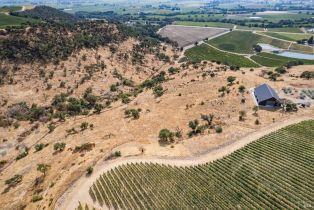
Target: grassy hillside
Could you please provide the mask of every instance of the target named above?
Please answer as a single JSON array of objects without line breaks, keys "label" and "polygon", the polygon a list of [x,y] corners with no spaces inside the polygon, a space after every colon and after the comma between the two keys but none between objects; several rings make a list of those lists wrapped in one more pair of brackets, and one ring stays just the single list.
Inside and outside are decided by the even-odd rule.
[{"label": "grassy hillside", "polygon": [[260,54],[252,56],[251,58],[258,63],[264,66],[271,67],[285,66],[288,62],[292,61],[296,61],[300,60],[304,62],[304,64],[309,65],[314,64],[314,61],[310,60],[306,60],[296,59],[280,56],[274,54],[266,53],[260,53]]},{"label": "grassy hillside", "polygon": [[224,158],[214,162],[193,167],[174,167],[156,164],[130,164],[118,167],[102,175],[92,186],[89,191],[91,198],[100,204],[115,208],[126,209],[232,209],[236,207],[240,209],[303,209],[305,205],[314,206],[313,170],[314,154],[314,120],[290,126],[265,136],[258,140]]},{"label": "grassy hillside", "polygon": [[19,11],[23,8],[20,6],[2,6],[4,7],[0,7],[0,13],[6,13]]},{"label": "grassy hillside", "polygon": [[243,56],[227,53],[222,52],[215,49],[205,44],[200,45],[187,50],[185,54],[189,60],[204,60],[219,61],[226,64],[242,67],[258,67],[258,65]]},{"label": "grassy hillside", "polygon": [[4,28],[8,26],[17,26],[27,22],[30,22],[37,21],[31,18],[18,17],[14,16],[7,15],[3,13],[0,13],[0,28]]},{"label": "grassy hillside", "polygon": [[251,32],[241,31],[234,31],[232,32],[216,38],[209,41],[210,44],[220,49],[232,52],[241,53],[245,53],[247,54],[254,53],[253,46],[254,45],[260,43],[270,44],[277,47],[284,49],[287,49],[289,46],[289,42],[286,42],[259,35]]}]

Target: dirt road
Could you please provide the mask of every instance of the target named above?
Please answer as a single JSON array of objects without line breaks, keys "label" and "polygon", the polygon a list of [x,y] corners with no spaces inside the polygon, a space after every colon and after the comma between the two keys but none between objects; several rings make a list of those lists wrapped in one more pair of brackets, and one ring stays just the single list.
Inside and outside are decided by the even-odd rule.
[{"label": "dirt road", "polygon": [[281,122],[277,122],[273,124],[266,126],[262,128],[258,131],[251,133],[239,139],[232,140],[209,151],[205,153],[198,156],[185,158],[174,158],[152,157],[141,156],[133,157],[127,157],[114,160],[110,161],[102,161],[95,166],[94,169],[95,172],[89,177],[83,176],[75,183],[68,190],[63,196],[59,198],[55,208],[57,210],[65,209],[70,210],[75,209],[78,205],[79,201],[83,203],[93,203],[88,193],[88,189],[99,176],[105,172],[114,168],[120,165],[131,163],[156,163],[177,166],[191,166],[195,165],[208,163],[224,157],[239,149],[256,140],[270,133],[287,126],[293,124],[303,121],[311,119],[310,117],[301,117],[292,119]]}]

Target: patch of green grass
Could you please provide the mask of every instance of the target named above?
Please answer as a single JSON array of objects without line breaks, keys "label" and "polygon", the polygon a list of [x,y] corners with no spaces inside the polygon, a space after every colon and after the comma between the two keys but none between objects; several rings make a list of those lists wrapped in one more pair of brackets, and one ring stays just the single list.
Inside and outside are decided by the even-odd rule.
[{"label": "patch of green grass", "polygon": [[296,41],[304,39],[308,39],[312,36],[314,35],[308,34],[299,34],[283,33],[267,32],[260,32],[258,33],[263,34],[273,37],[286,40],[289,41]]},{"label": "patch of green grass", "polygon": [[251,59],[264,66],[271,67],[285,66],[288,62],[293,61],[303,61],[305,65],[310,65],[314,64],[314,61],[312,60],[297,59],[285,57],[274,54],[268,53],[263,53],[265,52],[252,56]]},{"label": "patch of green grass", "polygon": [[209,60],[213,61],[213,60],[230,65],[232,65],[242,67],[258,67],[258,65],[250,60],[244,57],[244,56],[227,53],[219,51],[205,44],[201,44],[201,45],[193,47],[194,48],[189,49],[185,52],[185,56],[190,60],[194,61]]},{"label": "patch of green grass", "polygon": [[174,22],[175,25],[179,25],[196,26],[209,27],[226,28],[233,28],[234,26],[234,25],[229,23],[213,22],[202,22],[186,21],[178,21]]},{"label": "patch of green grass", "polygon": [[254,31],[264,31],[264,28],[259,27],[255,27],[243,26],[237,25],[237,29],[249,30]]},{"label": "patch of green grass", "polygon": [[293,51],[299,51],[309,53],[314,53],[313,47],[312,47],[305,45],[301,45],[293,43],[289,49]]},{"label": "patch of green grass", "polygon": [[283,32],[298,33],[303,33],[303,31],[299,28],[295,28],[286,27],[282,28],[268,28],[268,31],[273,32]]},{"label": "patch of green grass", "polygon": [[0,7],[0,13],[7,13],[14,12],[22,10],[22,7],[20,6],[2,6],[4,7]]},{"label": "patch of green grass", "polygon": [[306,18],[312,18],[313,16],[314,15],[299,13],[301,14],[295,13],[285,13],[277,14],[273,13],[275,14],[257,14],[256,16],[262,17],[263,19],[268,20],[274,22],[279,22],[281,20],[300,20]]},{"label": "patch of green grass", "polygon": [[188,167],[170,166],[165,164],[147,163],[132,163],[119,166],[100,175],[89,189],[89,194],[94,202],[111,209],[234,209],[305,209],[305,205],[314,206],[313,187],[314,183],[313,174],[314,150],[314,119],[294,125],[289,126],[267,135],[253,142],[225,157],[210,163]]},{"label": "patch of green grass", "polygon": [[223,50],[237,53],[248,54],[254,53],[253,46],[259,43],[262,43],[269,44],[282,49],[287,49],[291,43],[271,38],[268,37],[259,35],[251,32],[243,31],[232,31],[232,32],[221,36],[211,40],[208,43],[218,48]]},{"label": "patch of green grass", "polygon": [[3,13],[0,13],[0,28],[5,28],[9,26],[18,26],[24,23],[36,21],[39,21],[29,18],[19,17],[15,16],[7,15]]}]

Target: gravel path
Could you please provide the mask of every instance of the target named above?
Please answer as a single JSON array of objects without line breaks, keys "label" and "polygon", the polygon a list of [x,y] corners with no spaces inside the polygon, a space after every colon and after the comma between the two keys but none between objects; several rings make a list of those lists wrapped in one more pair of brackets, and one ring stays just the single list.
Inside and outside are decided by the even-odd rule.
[{"label": "gravel path", "polygon": [[66,209],[69,210],[74,210],[78,205],[79,201],[82,203],[93,203],[88,193],[89,188],[98,177],[105,172],[110,170],[118,166],[123,165],[129,163],[154,163],[170,165],[177,166],[191,166],[195,165],[208,163],[224,157],[254,141],[270,133],[287,126],[293,124],[299,123],[299,122],[311,119],[310,117],[300,117],[288,120],[282,122],[277,122],[268,126],[264,127],[257,131],[249,134],[245,136],[239,140],[233,140],[217,147],[205,153],[198,156],[185,158],[174,158],[152,157],[143,156],[131,157],[126,157],[113,160],[105,162],[103,160],[94,167],[94,173],[89,177],[83,176],[70,187],[65,194],[58,199],[55,209],[58,210]]}]

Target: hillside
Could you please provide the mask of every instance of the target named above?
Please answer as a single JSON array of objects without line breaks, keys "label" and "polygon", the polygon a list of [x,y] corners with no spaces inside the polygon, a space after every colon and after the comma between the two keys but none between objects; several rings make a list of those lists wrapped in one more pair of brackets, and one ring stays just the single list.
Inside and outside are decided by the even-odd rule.
[{"label": "hillside", "polygon": [[[39,209],[52,210],[68,201],[69,190],[82,180],[90,180],[92,174],[98,173],[98,167],[119,159],[131,157],[144,158],[157,157],[178,159],[185,158],[192,158],[240,140],[245,136],[253,135],[276,125],[282,125],[294,119],[314,118],[313,107],[305,107],[287,111],[286,107],[272,111],[257,109],[251,91],[255,87],[264,83],[270,84],[281,96],[296,100],[303,94],[311,94],[314,87],[313,80],[303,77],[304,71],[313,73],[313,68],[306,66],[294,66],[280,74],[272,68],[260,68],[250,60],[229,55],[224,55],[217,51],[202,45],[188,51],[196,60],[178,62],[184,53],[171,45],[162,41],[155,32],[157,27],[147,25],[130,27],[120,24],[107,23],[103,21],[86,21],[63,24],[60,17],[51,21],[31,24],[27,27],[10,28],[1,32],[0,37],[0,146],[0,209]],[[154,207],[171,207],[172,194],[167,191],[167,185],[164,181],[162,186],[158,186],[158,192],[169,195],[163,204]],[[247,64],[242,68],[232,68],[220,62],[210,61],[221,57],[230,60],[236,65]],[[173,201],[187,208],[191,197],[200,195],[196,193],[184,198],[184,202]],[[213,58],[208,56],[199,58],[197,50],[213,53]],[[73,191],[79,195],[84,195],[90,189],[85,187],[82,191]],[[117,195],[108,202],[114,203],[121,198]],[[120,194],[126,197],[123,207],[127,208],[128,195]],[[180,176],[185,176],[185,171],[176,169]],[[191,182],[187,181],[184,186],[189,189]],[[146,196],[136,193],[140,198],[146,200]],[[272,81],[272,75],[277,75],[278,79]],[[152,207],[143,201],[144,207]],[[152,187],[144,184],[145,189]],[[240,167],[242,163],[235,163]]]},{"label": "hillside", "polygon": [[36,6],[36,7],[32,9],[19,12],[11,12],[12,15],[18,16],[31,18],[45,20],[45,21],[62,22],[76,22],[80,20],[80,19],[71,14],[69,14],[59,10],[52,7],[46,6]]},{"label": "hillside", "polygon": [[[292,208],[297,209],[302,208],[301,200],[310,205],[314,203],[314,198],[310,195],[314,192],[312,186],[312,178],[310,162],[314,161],[313,156],[314,121],[312,120],[287,127],[263,137],[241,149],[222,159],[211,163],[189,167],[166,166],[159,164],[135,163],[119,166],[102,174],[93,184],[89,190],[90,195],[96,206],[107,206],[111,208],[124,209],[138,208],[149,209],[170,209],[174,208],[187,209],[192,206],[198,209],[205,209],[209,208],[216,209],[229,209],[237,206],[242,208],[259,209]],[[299,154],[303,154],[301,158]]]}]

